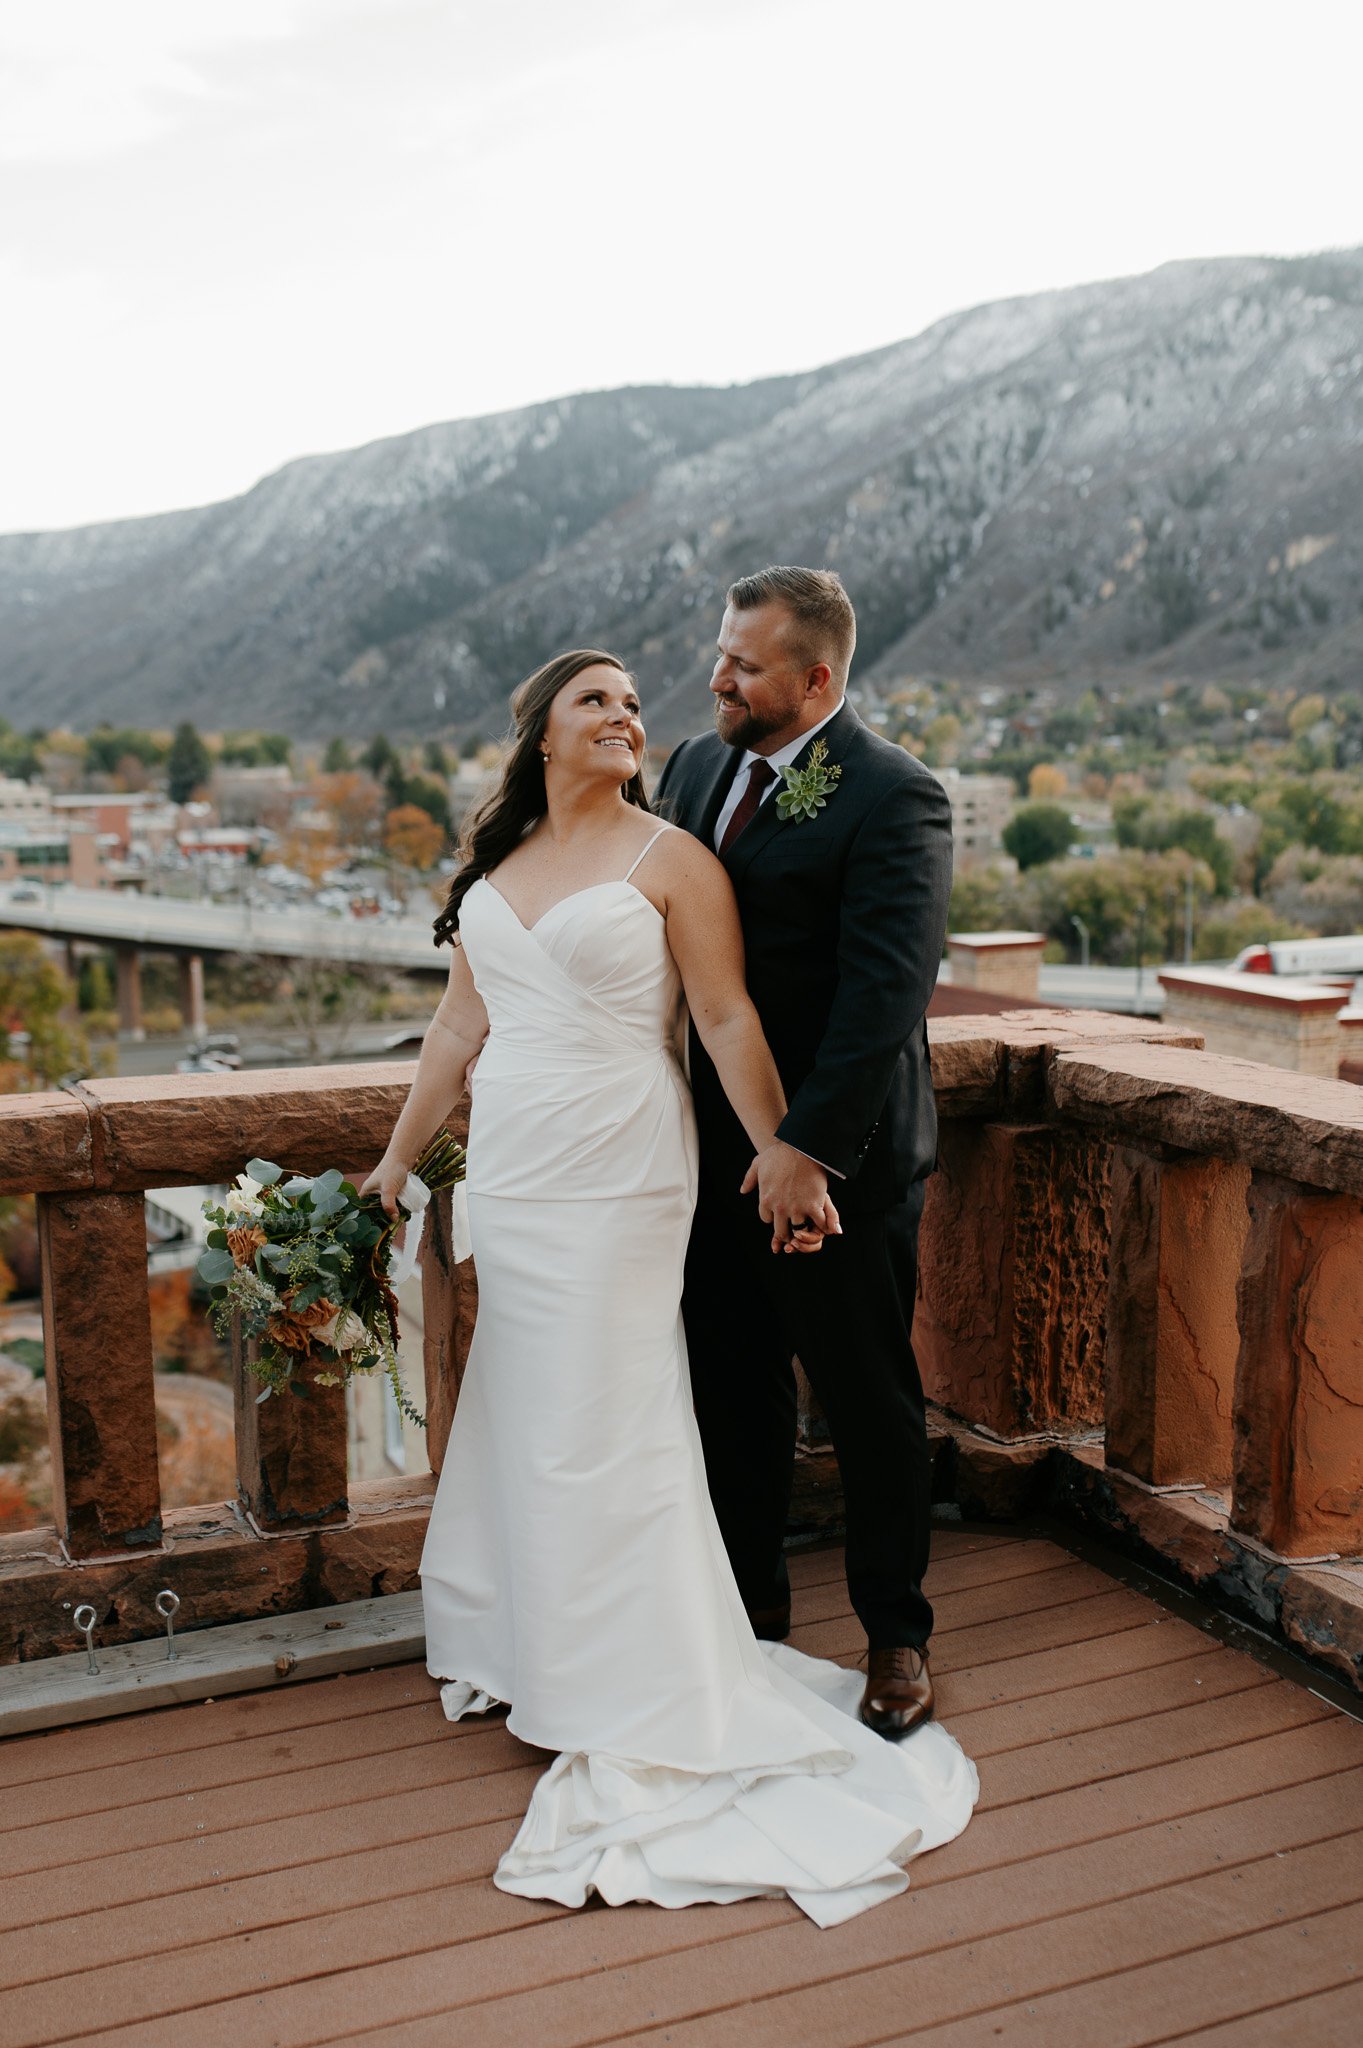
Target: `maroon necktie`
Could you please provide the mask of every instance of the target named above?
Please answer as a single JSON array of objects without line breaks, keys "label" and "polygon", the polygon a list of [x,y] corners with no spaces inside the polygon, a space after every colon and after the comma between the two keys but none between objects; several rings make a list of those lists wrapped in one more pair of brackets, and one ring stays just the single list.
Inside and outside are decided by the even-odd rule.
[{"label": "maroon necktie", "polygon": [[753,763],[749,771],[748,785],[727,824],[718,850],[722,856],[758,810],[764,792],[776,779],[776,774],[767,761],[760,758]]}]

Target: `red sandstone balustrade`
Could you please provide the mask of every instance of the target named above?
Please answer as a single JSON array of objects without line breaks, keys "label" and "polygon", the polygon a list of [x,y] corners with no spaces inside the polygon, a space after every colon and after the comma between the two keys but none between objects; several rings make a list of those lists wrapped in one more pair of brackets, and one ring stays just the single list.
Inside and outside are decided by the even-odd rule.
[{"label": "red sandstone balustrade", "polygon": [[[410,1083],[413,1067],[396,1065],[90,1083],[56,1094],[0,1097],[0,1192],[36,1192],[42,1253],[46,1368],[56,1535],[70,1558],[126,1565],[135,1554],[165,1552],[166,1525],[159,1498],[143,1189],[232,1179],[254,1155],[313,1171],[337,1162],[362,1173],[377,1162]],[[307,1400],[272,1400],[260,1406],[237,1357],[236,1442],[240,1505],[262,1531],[283,1533],[351,1525],[343,1390],[313,1389]],[[422,1261],[429,1453],[438,1471],[471,1331],[475,1296],[470,1265],[458,1269],[450,1257],[450,1196],[435,1202]],[[400,1513],[422,1515],[407,1483],[395,1480],[362,1489],[369,1519],[383,1514],[386,1484]],[[252,1535],[243,1520],[235,1539],[276,1597],[275,1572],[257,1564]],[[243,1588],[237,1611],[260,1612],[259,1587],[253,1604]],[[228,1579],[241,1576],[243,1557],[226,1564]],[[456,1137],[468,1129],[462,1114],[450,1122]]]},{"label": "red sandstone balustrade", "polygon": [[[1285,1557],[1363,1551],[1363,1093],[1353,1087],[1202,1053],[1193,1034],[1130,1018],[1052,1011],[934,1020],[930,1035],[941,1130],[940,1170],[927,1188],[915,1337],[929,1396],[1002,1438],[1106,1428],[1107,1464],[1149,1485],[1231,1483],[1233,1527]],[[238,1503],[160,1512],[141,1196],[144,1187],[229,1179],[256,1153],[310,1171],[338,1162],[362,1172],[379,1157],[413,1071],[397,1065],[93,1083],[56,1095],[0,1098],[0,1192],[38,1191],[43,1245],[49,1400],[58,1531],[0,1538],[0,1585],[17,1655],[76,1647],[61,1608],[74,1582],[52,1546],[59,1532],[109,1641],[156,1629],[154,1592],[169,1583],[201,1624],[412,1587],[433,1479],[346,1486],[342,1401],[238,1401]],[[422,1257],[430,1463],[438,1471],[476,1312],[476,1276],[452,1262],[449,1196],[434,1202]]]},{"label": "red sandstone balustrade", "polygon": [[[1179,1032],[1126,1019],[1018,1013],[1000,1018],[945,1019],[931,1027],[934,1076],[942,1119],[941,1170],[928,1185],[915,1338],[929,1394],[968,1420],[1007,1437],[1103,1425],[1107,1464],[1150,1485],[1231,1485],[1231,1527],[1286,1557],[1363,1552],[1363,1096],[1354,1086],[1200,1052]],[[1103,1295],[1103,1371],[1094,1373],[1095,1297]]]}]

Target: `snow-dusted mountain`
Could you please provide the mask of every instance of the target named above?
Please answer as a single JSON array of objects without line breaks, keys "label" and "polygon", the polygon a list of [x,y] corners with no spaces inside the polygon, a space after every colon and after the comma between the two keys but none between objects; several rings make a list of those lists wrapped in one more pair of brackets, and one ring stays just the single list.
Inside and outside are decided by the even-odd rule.
[{"label": "snow-dusted mountain", "polygon": [[210,728],[267,724],[301,733],[497,729],[508,688],[556,647],[586,643],[613,647],[637,665],[655,738],[672,738],[705,720],[704,688],[723,587],[736,574],[776,559],[837,566],[859,608],[861,672],[1058,679],[1277,676],[1327,690],[1363,682],[1363,250],[1303,259],[1227,259],[1172,265],[1144,276],[988,305],[940,322],[913,340],[806,375],[727,389],[639,389],[581,396],[292,463],[240,498],[202,509],[66,532],[0,538],[0,709],[15,723],[165,722],[188,714]]}]

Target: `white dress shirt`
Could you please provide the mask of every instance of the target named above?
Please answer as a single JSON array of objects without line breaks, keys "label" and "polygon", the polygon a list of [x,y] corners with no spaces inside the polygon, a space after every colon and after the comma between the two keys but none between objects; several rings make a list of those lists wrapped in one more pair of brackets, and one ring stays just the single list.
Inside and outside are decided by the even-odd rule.
[{"label": "white dress shirt", "polygon": [[[745,751],[715,825],[713,843],[718,852],[730,819],[740,803],[748,785],[748,772],[755,761],[762,759],[775,771],[775,780],[767,785],[759,801],[759,810],[781,784],[781,770],[792,764],[802,750],[836,717],[843,707],[841,700],[832,712],[793,741],[771,755],[763,756],[751,750]],[[819,1161],[815,1160],[831,1178],[842,1179],[846,1177]]]},{"label": "white dress shirt", "polygon": [[773,754],[764,756],[750,750],[744,752],[729,792],[717,818],[713,838],[714,849],[718,853],[726,829],[748,786],[748,773],[753,763],[762,758],[775,773],[775,781],[768,784],[760,799],[759,808],[777,791],[781,782],[781,770],[792,764],[803,749],[844,708],[840,701],[836,708],[817,724]]}]

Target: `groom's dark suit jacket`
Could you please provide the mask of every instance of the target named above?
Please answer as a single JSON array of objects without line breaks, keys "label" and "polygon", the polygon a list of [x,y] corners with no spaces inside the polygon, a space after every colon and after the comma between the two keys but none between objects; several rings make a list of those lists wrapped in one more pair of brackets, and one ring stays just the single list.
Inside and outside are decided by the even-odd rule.
[{"label": "groom's dark suit jacket", "polygon": [[[811,819],[782,819],[777,808],[780,782],[723,857],[739,903],[746,948],[747,983],[783,1081],[790,1108],[778,1135],[846,1179],[830,1189],[844,1214],[900,1204],[935,1165],[936,1121],[924,1018],[943,949],[952,876],[951,810],[943,787],[919,761],[867,728],[846,702],[819,736],[842,773],[824,808]],[[743,754],[709,733],[685,742],[670,757],[656,793],[658,812],[712,847],[715,824]],[[691,1071],[702,1149],[702,1176],[736,1189],[752,1159],[752,1146],[723,1094],[714,1067],[692,1032]],[[813,739],[796,759],[806,766]]]}]

